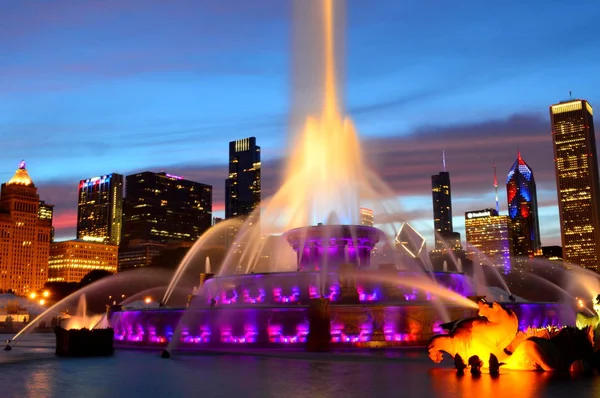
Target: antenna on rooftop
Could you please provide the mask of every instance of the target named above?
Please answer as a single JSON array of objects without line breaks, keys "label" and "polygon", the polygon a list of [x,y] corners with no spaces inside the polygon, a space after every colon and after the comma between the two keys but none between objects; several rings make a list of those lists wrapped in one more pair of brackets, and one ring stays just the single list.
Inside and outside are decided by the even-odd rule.
[{"label": "antenna on rooftop", "polygon": [[443,151],[442,158],[443,156],[442,162],[443,160],[443,172],[446,172],[446,162],[445,151]]},{"label": "antenna on rooftop", "polygon": [[499,215],[499,202],[498,189],[498,185],[496,169],[496,165],[495,160],[493,164],[494,178],[495,196],[496,206],[496,210],[498,213]]}]

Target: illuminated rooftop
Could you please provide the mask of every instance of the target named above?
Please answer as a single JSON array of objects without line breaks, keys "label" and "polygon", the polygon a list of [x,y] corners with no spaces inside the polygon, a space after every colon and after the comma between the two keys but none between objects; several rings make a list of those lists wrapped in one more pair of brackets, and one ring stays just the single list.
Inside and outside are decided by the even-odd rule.
[{"label": "illuminated rooftop", "polygon": [[33,182],[28,173],[26,168],[26,164],[23,159],[19,164],[19,166],[14,175],[7,183],[9,185],[15,184],[29,186],[34,186]]},{"label": "illuminated rooftop", "polygon": [[593,116],[593,109],[591,105],[585,100],[579,99],[575,99],[567,101],[562,101],[557,104],[550,106],[552,114],[558,114],[562,113],[575,111],[583,109],[584,104],[589,113]]}]

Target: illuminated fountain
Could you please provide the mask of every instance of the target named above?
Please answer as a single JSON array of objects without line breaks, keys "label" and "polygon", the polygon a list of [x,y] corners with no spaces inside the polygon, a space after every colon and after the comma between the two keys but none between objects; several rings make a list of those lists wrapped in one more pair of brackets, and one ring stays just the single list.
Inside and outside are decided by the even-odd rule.
[{"label": "illuminated fountain", "polygon": [[63,328],[67,330],[76,329],[83,329],[106,328],[106,314],[88,314],[87,307],[87,303],[85,294],[81,294],[79,300],[75,314],[63,319],[60,325]]},{"label": "illuminated fountain", "polygon": [[85,294],[81,294],[75,315],[70,317],[62,324],[55,327],[56,345],[56,354],[59,356],[108,356],[114,353],[113,343],[114,337],[114,332],[112,328],[108,327],[105,315],[94,315],[88,314],[86,298]]},{"label": "illuminated fountain", "polygon": [[[176,271],[164,295],[160,309],[114,311],[108,316],[118,343],[124,346],[166,346],[165,357],[178,348],[188,349],[237,345],[282,347],[291,345],[306,346],[309,350],[320,351],[336,346],[373,347],[405,345],[424,345],[441,329],[439,325],[452,319],[473,315],[479,308],[475,301],[467,298],[474,293],[470,279],[460,272],[434,272],[427,258],[424,238],[406,223],[400,228],[392,223],[377,228],[360,225],[360,208],[367,205],[377,214],[398,213],[396,196],[365,162],[358,137],[351,120],[344,116],[337,92],[334,33],[341,26],[334,26],[335,15],[334,0],[322,0],[322,8],[311,8],[316,2],[302,1],[306,11],[319,17],[319,25],[312,21],[300,25],[313,33],[323,27],[319,51],[303,58],[308,65],[323,59],[319,98],[309,103],[320,103],[319,113],[308,112],[303,126],[292,139],[283,181],[278,191],[250,216],[242,220],[226,220],[205,233],[190,250]],[[216,237],[231,230],[237,231],[237,236],[217,275],[212,275],[209,261],[186,307],[170,308],[172,292],[184,283],[186,272],[200,259],[196,255]],[[556,304],[513,304],[512,308],[527,325],[542,327],[560,324]],[[386,250],[390,252],[385,261],[373,261],[372,252]],[[335,7],[343,7],[343,1],[335,0]]]}]

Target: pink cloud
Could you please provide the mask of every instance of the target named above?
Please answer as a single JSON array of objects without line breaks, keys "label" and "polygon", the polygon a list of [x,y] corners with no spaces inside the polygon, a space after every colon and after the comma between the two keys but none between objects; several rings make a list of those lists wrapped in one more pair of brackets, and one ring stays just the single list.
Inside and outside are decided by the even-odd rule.
[{"label": "pink cloud", "polygon": [[77,222],[77,210],[67,209],[62,209],[54,213],[53,224],[56,230],[70,230],[76,228]]}]

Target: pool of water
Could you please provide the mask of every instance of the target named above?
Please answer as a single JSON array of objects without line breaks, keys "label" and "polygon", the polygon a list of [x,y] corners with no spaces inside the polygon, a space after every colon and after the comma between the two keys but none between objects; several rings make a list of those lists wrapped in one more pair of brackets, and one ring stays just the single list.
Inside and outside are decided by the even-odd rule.
[{"label": "pool of water", "polygon": [[421,349],[366,352],[344,352],[324,354],[311,354],[299,351],[260,351],[258,355],[251,351],[223,351],[189,355],[184,353],[169,359],[161,359],[156,351],[118,350],[112,358],[58,358],[54,356],[54,336],[50,334],[33,334],[23,339],[10,352],[0,351],[1,397],[158,397],[346,397],[470,397],[483,398],[600,396],[600,376],[580,380],[532,372],[506,371],[496,378],[486,374],[474,379],[470,374],[458,378],[449,362],[441,365],[432,364]]}]

